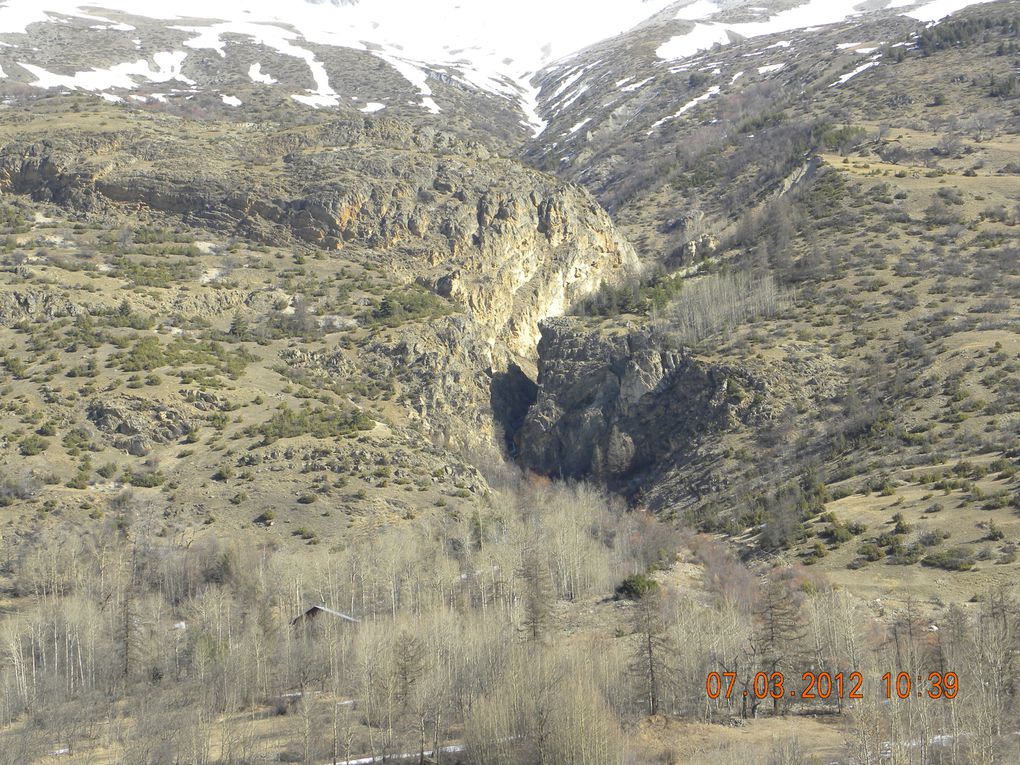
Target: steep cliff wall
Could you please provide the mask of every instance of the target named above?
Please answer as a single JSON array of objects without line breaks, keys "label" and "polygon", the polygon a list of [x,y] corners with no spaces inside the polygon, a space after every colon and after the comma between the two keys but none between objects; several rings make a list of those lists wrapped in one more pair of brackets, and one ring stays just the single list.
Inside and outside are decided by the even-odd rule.
[{"label": "steep cliff wall", "polygon": [[[634,250],[617,232],[607,213],[585,191],[446,133],[389,120],[352,119],[290,129],[258,124],[192,124],[157,115],[123,120],[115,114],[104,131],[68,130],[54,122],[28,139],[21,132],[0,145],[0,190],[60,204],[82,218],[161,213],[221,236],[236,236],[319,253],[341,269],[348,264],[367,266],[394,283],[420,283],[455,304],[458,315],[430,322],[411,323],[381,332],[374,325],[345,355],[348,366],[391,378],[400,385],[399,419],[415,423],[432,442],[460,448],[499,445],[502,432],[518,424],[529,401],[527,376],[534,377],[540,321],[563,313],[607,282],[616,282],[638,268]],[[292,363],[335,375],[327,362],[340,352],[329,350]],[[0,314],[22,315],[33,310],[9,296]],[[191,131],[186,141],[178,140],[181,129]]]},{"label": "steep cliff wall", "polygon": [[516,436],[521,462],[532,470],[554,476],[597,481],[634,497],[639,492],[655,510],[719,490],[727,481],[726,437],[752,436],[779,416],[798,395],[822,398],[835,394],[842,382],[829,361],[796,352],[781,360],[748,359],[723,363],[660,345],[647,330],[609,332],[588,326],[575,317],[543,321],[539,353],[538,396]]},{"label": "steep cliff wall", "polygon": [[296,239],[333,252],[354,248],[363,251],[335,257],[380,260],[405,279],[418,281],[466,307],[493,344],[525,358],[534,358],[540,319],[561,314],[573,303],[638,266],[633,248],[618,234],[609,217],[588,193],[513,161],[492,156],[485,148],[433,130],[414,130],[393,121],[364,122],[359,120],[275,132],[264,126],[244,126],[177,144],[170,142],[169,121],[152,120],[152,126],[94,134],[57,130],[39,141],[12,141],[0,147],[0,188],[87,212],[115,207],[129,210],[140,207],[180,215],[188,222],[281,244]]}]

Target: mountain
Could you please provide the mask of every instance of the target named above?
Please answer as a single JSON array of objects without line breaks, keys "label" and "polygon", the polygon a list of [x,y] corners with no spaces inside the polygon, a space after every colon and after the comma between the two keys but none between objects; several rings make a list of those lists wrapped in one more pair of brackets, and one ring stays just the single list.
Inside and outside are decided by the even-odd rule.
[{"label": "mountain", "polygon": [[[163,10],[135,0],[105,3],[105,15],[97,14],[95,6],[67,0],[38,3],[10,0],[0,7],[0,30],[7,36],[0,65],[9,81],[37,88],[85,90],[110,98],[141,102],[220,101],[221,106],[261,110],[289,105],[288,98],[310,108],[340,108],[370,113],[387,109],[405,115],[410,105],[436,115],[445,110],[507,140],[521,140],[523,128],[538,133],[573,101],[566,78],[581,79],[580,66],[566,67],[554,88],[535,86],[577,52],[634,29],[663,35],[655,53],[664,60],[681,58],[720,43],[860,18],[857,6],[879,8],[864,15],[885,18],[898,14],[931,21],[969,4],[964,2],[884,3],[889,8],[852,2],[811,2],[774,13],[748,3],[671,3],[666,0],[626,0],[596,14],[586,12],[588,4],[574,0],[552,4],[533,1],[506,6],[446,2],[408,5],[395,0],[290,4],[282,11],[278,3],[177,3]],[[581,81],[573,92],[582,92],[588,86]]]},{"label": "mountain", "polygon": [[[0,699],[0,762],[364,762],[373,757],[491,763],[1010,761],[1017,721],[1015,584],[1020,536],[1020,260],[1015,242],[1020,218],[1020,14],[1014,1],[762,0],[471,3],[386,0],[145,4],[136,0],[0,2]],[[867,682],[865,698],[773,694],[776,672],[797,681],[805,672]],[[956,704],[894,699],[902,675],[927,691],[955,689]],[[733,672],[734,699],[712,697],[713,672]]]}]

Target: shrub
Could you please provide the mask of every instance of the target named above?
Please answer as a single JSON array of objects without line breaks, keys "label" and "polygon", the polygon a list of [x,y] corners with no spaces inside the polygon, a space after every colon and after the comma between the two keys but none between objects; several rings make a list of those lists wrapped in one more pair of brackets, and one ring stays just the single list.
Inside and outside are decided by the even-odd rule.
[{"label": "shrub", "polygon": [[850,533],[855,536],[859,536],[867,530],[867,526],[863,522],[857,521],[851,521],[845,525]]},{"label": "shrub", "polygon": [[133,486],[143,488],[153,488],[162,485],[166,479],[160,471],[152,472],[131,472],[125,478],[125,482]]},{"label": "shrub", "polygon": [[940,568],[952,571],[965,571],[970,569],[976,564],[975,556],[963,547],[953,547],[936,551],[923,558],[921,562],[924,566]]},{"label": "shrub", "polygon": [[247,431],[248,436],[261,435],[265,446],[281,438],[290,438],[305,435],[321,438],[337,437],[360,431],[370,430],[375,426],[375,422],[361,411],[355,410],[342,410],[335,408],[303,409],[296,411],[285,406],[274,414],[268,421]]},{"label": "shrub", "polygon": [[49,442],[45,439],[35,434],[24,437],[20,442],[19,447],[20,454],[24,456],[32,456],[37,455],[45,451],[49,447]]},{"label": "shrub", "polygon": [[949,533],[938,529],[933,529],[922,532],[918,537],[918,544],[927,547],[936,547],[949,537]]},{"label": "shrub", "polygon": [[827,538],[834,544],[841,544],[850,540],[853,535],[849,529],[845,524],[837,522],[829,527],[826,532]]},{"label": "shrub", "polygon": [[890,558],[890,562],[896,565],[912,565],[916,563],[924,557],[924,547],[917,542],[908,546],[900,546]]},{"label": "shrub", "polygon": [[884,551],[875,542],[868,542],[860,546],[859,551],[858,551],[861,557],[870,562],[873,562],[879,560],[885,556]]},{"label": "shrub", "polygon": [[999,564],[1009,564],[1015,562],[1017,559],[1017,546],[1011,543],[1010,543],[1003,546],[999,560]]},{"label": "shrub", "polygon": [[637,573],[627,577],[616,587],[616,594],[617,598],[624,598],[634,600],[638,600],[658,589],[659,585],[656,581],[644,573]]}]

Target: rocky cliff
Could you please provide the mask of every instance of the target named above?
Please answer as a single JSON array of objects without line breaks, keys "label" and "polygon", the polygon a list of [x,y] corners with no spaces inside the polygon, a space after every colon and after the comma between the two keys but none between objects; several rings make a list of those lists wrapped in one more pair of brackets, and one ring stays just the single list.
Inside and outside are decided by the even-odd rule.
[{"label": "rocky cliff", "polygon": [[546,320],[541,327],[537,400],[515,437],[522,463],[535,471],[564,478],[595,480],[633,497],[641,495],[654,510],[688,502],[719,490],[726,485],[726,438],[752,436],[777,420],[797,394],[823,399],[836,394],[842,381],[829,361],[794,352],[782,359],[711,360],[684,349],[670,349],[646,328],[624,331],[609,331],[591,327],[575,317]]},{"label": "rocky cliff", "polygon": [[533,357],[540,319],[561,314],[573,303],[637,266],[634,250],[616,231],[609,217],[588,193],[443,132],[385,120],[355,119],[306,128],[275,130],[266,125],[228,126],[186,143],[174,140],[175,120],[154,117],[149,124],[97,133],[55,129],[37,140],[10,140],[0,148],[0,188],[88,213],[111,209],[147,209],[178,215],[189,223],[278,244],[296,240],[333,252],[348,248],[361,250],[341,258],[378,260],[410,282],[415,280],[466,307],[492,343],[526,358]]},{"label": "rocky cliff", "polygon": [[[310,252],[337,265],[371,268],[396,284],[421,284],[453,305],[457,318],[405,326],[378,335],[349,355],[352,366],[401,381],[402,418],[417,422],[436,443],[467,446],[498,443],[498,421],[522,416],[515,392],[494,390],[512,369],[534,376],[539,322],[566,312],[572,304],[638,268],[634,250],[616,231],[608,215],[587,192],[445,132],[386,119],[355,118],[286,129],[266,124],[211,124],[180,142],[181,121],[162,116],[125,119],[112,112],[104,129],[90,132],[48,121],[28,139],[22,130],[0,136],[0,190],[58,204],[85,220],[130,215],[168,215],[189,227],[208,230],[214,239],[227,236]],[[3,314],[31,314],[12,297]],[[332,375],[315,357],[304,365]],[[315,321],[315,301],[306,302]],[[232,310],[249,310],[242,302]]]}]

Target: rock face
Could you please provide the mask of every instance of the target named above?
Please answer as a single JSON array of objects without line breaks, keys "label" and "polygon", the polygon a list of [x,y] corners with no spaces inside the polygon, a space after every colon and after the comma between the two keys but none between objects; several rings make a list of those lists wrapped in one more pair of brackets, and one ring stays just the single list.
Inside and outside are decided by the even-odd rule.
[{"label": "rock face", "polygon": [[0,326],[5,327],[24,321],[42,321],[71,316],[77,316],[83,312],[80,307],[64,297],[40,290],[27,290],[16,289],[0,291]]},{"label": "rock face", "polygon": [[575,479],[591,478],[625,489],[630,480],[661,461],[679,459],[699,438],[752,415],[751,398],[746,394],[761,384],[744,370],[702,362],[684,352],[658,350],[646,331],[613,335],[583,329],[572,318],[543,322],[539,353],[538,399],[517,436],[522,462],[533,469]]},{"label": "rock face", "polygon": [[[353,119],[284,130],[265,125],[233,125],[212,137],[201,132],[185,141],[175,140],[181,124],[160,116],[118,131],[88,134],[58,128],[34,141],[13,141],[0,147],[0,189],[59,203],[80,215],[149,210],[173,215],[192,225],[284,246],[299,243],[325,251],[339,263],[362,263],[406,283],[417,282],[458,305],[460,317],[405,327],[360,349],[351,364],[399,379],[406,415],[437,444],[465,447],[499,444],[500,420],[520,421],[529,398],[525,377],[534,375],[540,320],[560,315],[605,283],[618,281],[638,268],[634,250],[616,231],[607,213],[584,191],[448,133],[383,119]],[[0,320],[43,310],[0,303]],[[331,368],[325,359],[306,359],[302,364],[332,375],[351,372]],[[70,307],[53,307],[49,313],[70,313]]]},{"label": "rock face", "polygon": [[131,397],[120,397],[110,400],[96,399],[90,403],[87,413],[88,419],[103,433],[107,435],[114,446],[136,456],[147,455],[154,444],[164,444],[182,438],[193,426],[181,408],[168,404]]},{"label": "rock face", "polygon": [[749,359],[740,363],[717,363],[696,356],[685,350],[667,350],[646,330],[612,333],[586,327],[579,319],[561,318],[544,321],[541,330],[537,400],[515,437],[521,462],[531,470],[559,477],[598,481],[631,496],[640,491],[653,510],[717,490],[727,479],[721,436],[727,433],[752,435],[778,418],[800,395],[820,401],[837,393],[844,381],[829,362],[806,353],[776,360]]},{"label": "rock face", "polygon": [[117,207],[127,210],[145,208],[178,215],[191,223],[280,244],[297,239],[327,250],[369,249],[365,255],[465,306],[493,346],[502,345],[513,355],[533,358],[541,319],[562,314],[570,305],[638,267],[634,250],[616,231],[610,219],[588,193],[510,160],[493,157],[486,148],[428,128],[413,129],[396,121],[351,119],[319,126],[276,131],[264,125],[240,126],[220,136],[171,143],[171,126],[155,119],[150,128],[92,135],[61,131],[36,142],[15,141],[0,147],[0,190],[27,194],[86,212]]}]

